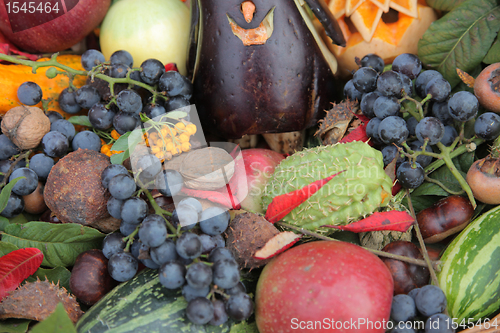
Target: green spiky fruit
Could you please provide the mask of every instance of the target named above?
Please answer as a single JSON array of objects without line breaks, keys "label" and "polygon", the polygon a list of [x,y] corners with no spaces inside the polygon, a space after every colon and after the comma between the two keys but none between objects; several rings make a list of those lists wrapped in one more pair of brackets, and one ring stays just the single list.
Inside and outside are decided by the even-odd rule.
[{"label": "green spiky fruit", "polygon": [[310,148],[296,153],[288,157],[279,164],[265,187],[263,199],[263,206],[265,211],[274,197],[300,189],[315,181],[325,178],[340,171],[344,171],[332,179],[308,199],[283,218],[287,222],[313,231],[323,225],[342,225],[347,224],[375,211],[378,207],[384,207],[390,202],[392,185],[391,180],[384,170],[382,153],[363,142],[351,142]]}]

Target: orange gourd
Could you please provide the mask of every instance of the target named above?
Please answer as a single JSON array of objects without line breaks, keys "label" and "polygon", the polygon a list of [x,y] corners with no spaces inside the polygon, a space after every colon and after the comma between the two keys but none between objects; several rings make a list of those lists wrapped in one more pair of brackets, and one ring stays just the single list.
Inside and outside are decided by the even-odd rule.
[{"label": "orange gourd", "polygon": [[[17,96],[17,88],[24,82],[29,81],[36,82],[41,88],[43,92],[43,99],[51,99],[48,104],[48,109],[45,111],[53,110],[62,114],[64,118],[68,118],[72,115],[66,113],[61,110],[57,102],[60,92],[69,86],[68,77],[60,74],[52,79],[47,78],[45,73],[51,67],[45,67],[39,68],[35,74],[32,73],[32,68],[28,66],[15,64],[0,64],[0,117],[4,115],[8,110],[21,104]],[[81,64],[81,56],[77,55],[61,55],[57,57],[58,62],[77,70],[84,70]],[[77,88],[85,84],[86,77],[78,75],[72,82]],[[49,60],[48,58],[42,58],[37,61],[44,61]],[[42,108],[42,102],[35,106]]]}]

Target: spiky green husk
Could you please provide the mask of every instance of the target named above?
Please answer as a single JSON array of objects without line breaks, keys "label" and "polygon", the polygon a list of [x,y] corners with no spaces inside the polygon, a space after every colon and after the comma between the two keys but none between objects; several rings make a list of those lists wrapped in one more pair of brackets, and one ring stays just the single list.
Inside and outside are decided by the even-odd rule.
[{"label": "spiky green husk", "polygon": [[500,262],[499,258],[500,252],[500,206],[496,206],[473,221],[450,243],[441,257],[442,265],[441,270],[437,273],[439,285],[446,295],[448,311],[452,318],[457,318],[456,323],[473,319],[474,322],[495,312],[500,308]]},{"label": "spiky green husk", "polygon": [[300,189],[317,180],[325,178],[337,172],[344,171],[331,180],[317,192],[290,213],[283,219],[287,222],[313,231],[323,225],[343,225],[373,212],[380,207],[386,206],[391,198],[392,181],[384,171],[382,153],[363,142],[351,142],[310,148],[296,153],[288,157],[277,166],[273,175],[268,182],[265,188],[263,198],[263,206],[266,210],[274,197]]}]

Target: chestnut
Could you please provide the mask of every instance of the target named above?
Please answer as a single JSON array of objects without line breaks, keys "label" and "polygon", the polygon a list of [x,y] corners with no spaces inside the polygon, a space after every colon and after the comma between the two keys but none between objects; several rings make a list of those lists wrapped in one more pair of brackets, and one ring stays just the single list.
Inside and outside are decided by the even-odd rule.
[{"label": "chestnut", "polygon": [[471,203],[467,198],[456,195],[452,195],[444,198],[438,201],[433,205],[419,212],[416,217],[424,242],[430,244],[438,242],[453,234],[457,233],[463,229],[470,221],[474,213],[474,209]]},{"label": "chestnut", "polygon": [[[394,282],[394,295],[401,294],[406,294],[413,289],[421,287],[429,283],[430,273],[427,267],[415,265],[398,260],[384,257],[381,257],[382,261],[385,263],[392,275]],[[400,240],[392,242],[385,246],[381,251],[416,259],[422,259],[423,257],[418,247],[414,243]]]},{"label": "chestnut", "polygon": [[44,184],[39,181],[37,187],[34,192],[27,195],[23,196],[23,201],[24,199],[25,206],[24,210],[28,213],[37,215],[43,213],[47,208],[44,198],[43,194],[44,190]]},{"label": "chestnut", "polygon": [[80,253],[77,257],[71,273],[69,284],[71,291],[82,303],[90,306],[94,304],[115,287],[116,283],[109,274],[108,269],[108,259],[103,255],[102,250],[97,249],[93,249]]}]

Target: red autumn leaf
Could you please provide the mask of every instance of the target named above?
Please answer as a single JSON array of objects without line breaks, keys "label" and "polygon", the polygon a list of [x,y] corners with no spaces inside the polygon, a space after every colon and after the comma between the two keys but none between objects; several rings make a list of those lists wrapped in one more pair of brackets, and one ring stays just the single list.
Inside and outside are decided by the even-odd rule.
[{"label": "red autumn leaf", "polygon": [[38,248],[23,248],[9,253],[1,257],[0,258],[0,302],[11,291],[15,290],[21,282],[34,273],[40,266],[43,260],[43,254]]},{"label": "red autumn leaf", "polygon": [[401,184],[397,181],[393,183],[392,191],[392,195],[395,196],[402,188]]},{"label": "red autumn leaf", "polygon": [[235,157],[238,146],[237,145],[231,153],[235,161],[235,172],[226,187],[215,190],[196,190],[183,187],[181,191],[182,195],[190,196],[211,201],[229,209],[241,209],[241,205],[240,202],[245,198],[238,197],[239,182],[242,181],[246,182],[246,176],[243,158],[236,156]]},{"label": "red autumn leaf", "polygon": [[390,177],[393,184],[392,189],[392,194],[393,196],[397,194],[401,189],[402,188],[401,184],[397,181],[396,172],[396,166],[398,158],[398,156],[396,156],[386,167],[384,170],[389,177]]},{"label": "red autumn leaf", "polygon": [[238,155],[240,150],[239,149],[239,145],[240,144],[236,145],[230,154],[233,159],[236,159],[237,155]]},{"label": "red autumn leaf", "polygon": [[226,185],[228,191],[230,192],[226,192],[221,190],[215,190],[211,191],[207,190],[196,190],[187,188],[183,188],[181,191],[183,195],[195,197],[201,199],[205,199],[218,204],[224,207],[231,209],[240,209],[241,207],[239,201],[230,191],[230,185]]},{"label": "red autumn leaf", "polygon": [[15,54],[24,56],[30,60],[36,61],[39,57],[36,55],[31,54],[20,51],[17,47],[8,40],[4,35],[0,33],[0,53],[2,53],[8,55]]},{"label": "red autumn leaf", "polygon": [[374,146],[370,139],[367,135],[366,132],[367,123],[371,120],[363,114],[358,114],[354,113],[355,118],[356,117],[364,123],[353,130],[347,135],[343,137],[340,141],[342,143],[357,141],[367,142],[370,146]]},{"label": "red autumn leaf", "polygon": [[169,64],[165,64],[165,66],[164,66],[166,71],[177,71],[178,73],[177,65],[174,63],[167,63]]},{"label": "red autumn leaf", "polygon": [[262,248],[255,252],[254,257],[256,259],[263,260],[268,259],[277,255],[283,252],[289,248],[297,242],[302,236],[294,233],[290,231],[285,231],[277,234],[269,240],[266,243]]},{"label": "red autumn leaf", "polygon": [[355,114],[355,118],[356,117],[362,121],[365,125],[370,121],[370,118],[369,118],[363,114]]},{"label": "red autumn leaf", "polygon": [[274,223],[280,220],[305,201],[315,193],[329,181],[336,176],[346,170],[344,170],[327,177],[323,179],[318,180],[307,185],[300,189],[284,194],[278,196],[274,198],[268,207],[266,212],[265,217],[270,223]]},{"label": "red autumn leaf", "polygon": [[359,126],[353,130],[347,135],[343,137],[340,141],[342,143],[357,141],[367,142],[369,145],[373,145],[373,144],[370,139],[367,135],[366,132],[366,128],[367,126],[368,125],[364,124]]},{"label": "red autumn leaf", "polygon": [[370,216],[359,221],[344,226],[328,225],[323,226],[357,233],[362,232],[388,230],[404,232],[413,224],[414,220],[412,216],[406,212],[402,211],[388,211],[384,212],[376,212]]}]

